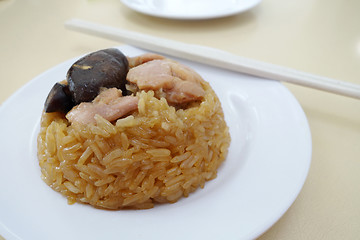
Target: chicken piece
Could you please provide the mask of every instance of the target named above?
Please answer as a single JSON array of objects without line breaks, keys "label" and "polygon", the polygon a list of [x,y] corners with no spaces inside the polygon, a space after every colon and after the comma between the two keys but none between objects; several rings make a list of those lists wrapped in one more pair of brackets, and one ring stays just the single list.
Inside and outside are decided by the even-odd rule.
[{"label": "chicken piece", "polygon": [[121,90],[114,88],[110,88],[101,91],[99,95],[91,102],[83,102],[76,106],[70,111],[66,114],[66,118],[72,123],[88,124],[96,122],[94,117],[97,114],[101,116],[105,119],[109,121],[113,121],[118,119],[127,114],[137,109],[138,103],[138,98],[133,96],[122,96]]},{"label": "chicken piece", "polygon": [[155,90],[153,91],[161,90],[165,93],[165,97],[169,103],[178,104],[187,103],[192,101],[201,100],[206,93],[201,84],[204,80],[193,70],[177,62],[166,59],[161,60],[153,60],[130,69],[127,75],[127,80],[132,83],[137,85],[140,90]]},{"label": "chicken piece", "polygon": [[157,54],[151,53],[147,53],[134,57],[127,57],[128,62],[129,64],[129,68],[132,68],[147,62],[154,60],[165,59],[165,57]]}]

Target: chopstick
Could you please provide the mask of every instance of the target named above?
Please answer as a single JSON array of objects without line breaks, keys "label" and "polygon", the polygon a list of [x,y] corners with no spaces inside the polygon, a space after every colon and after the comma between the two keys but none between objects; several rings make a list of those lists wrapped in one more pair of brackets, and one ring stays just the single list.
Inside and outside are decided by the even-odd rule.
[{"label": "chopstick", "polygon": [[65,27],[72,30],[120,42],[144,49],[169,55],[229,70],[268,79],[281,81],[325,91],[354,98],[360,99],[360,85],[319,76],[276,65],[258,61],[246,58],[217,49],[175,41],[117,28],[77,19],[72,19],[65,22]]}]

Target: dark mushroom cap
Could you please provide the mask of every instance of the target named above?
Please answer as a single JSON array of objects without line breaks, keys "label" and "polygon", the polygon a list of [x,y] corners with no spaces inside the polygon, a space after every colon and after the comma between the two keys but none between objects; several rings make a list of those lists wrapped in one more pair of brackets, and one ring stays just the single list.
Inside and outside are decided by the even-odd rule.
[{"label": "dark mushroom cap", "polygon": [[114,48],[110,48],[108,49],[100,50],[87,55],[75,62],[68,71],[67,78],[71,95],[75,104],[92,101],[99,93],[101,87],[110,88],[115,87],[122,90],[125,96],[126,90],[125,86],[126,82],[126,77],[129,67],[126,56],[120,51]]},{"label": "dark mushroom cap", "polygon": [[50,91],[45,102],[45,104],[44,108],[45,112],[58,112],[67,113],[74,105],[68,86],[68,85],[61,84],[59,83],[55,83],[55,84]]}]

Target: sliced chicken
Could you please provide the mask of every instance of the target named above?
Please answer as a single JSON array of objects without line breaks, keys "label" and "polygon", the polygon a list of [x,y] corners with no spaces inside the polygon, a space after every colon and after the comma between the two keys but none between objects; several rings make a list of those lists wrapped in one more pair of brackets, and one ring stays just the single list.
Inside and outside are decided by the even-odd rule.
[{"label": "sliced chicken", "polygon": [[205,94],[205,92],[201,84],[203,80],[195,71],[177,62],[166,59],[162,59],[160,60],[153,60],[130,69],[127,75],[127,80],[132,83],[137,85],[140,90],[155,90],[153,91],[161,90],[165,93],[165,97],[168,102],[178,104],[187,103],[192,101],[201,100]]},{"label": "sliced chicken", "polygon": [[128,62],[129,64],[129,68],[132,68],[147,62],[158,59],[165,59],[165,57],[157,54],[151,53],[147,53],[134,57],[127,57]]},{"label": "sliced chicken", "polygon": [[72,123],[76,123],[85,124],[96,123],[94,118],[96,114],[100,115],[105,119],[109,121],[113,121],[118,119],[127,114],[137,109],[138,103],[138,98],[133,96],[122,96],[121,90],[114,88],[110,88],[101,91],[99,95],[91,102],[83,102],[76,106],[70,111],[66,114],[66,118]]}]

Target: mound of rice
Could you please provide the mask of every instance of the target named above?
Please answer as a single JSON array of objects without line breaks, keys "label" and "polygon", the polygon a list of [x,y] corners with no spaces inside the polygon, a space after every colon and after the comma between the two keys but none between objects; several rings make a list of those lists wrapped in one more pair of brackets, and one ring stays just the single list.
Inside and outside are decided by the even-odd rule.
[{"label": "mound of rice", "polygon": [[216,178],[218,168],[226,157],[230,141],[230,137],[219,100],[209,84],[204,81],[203,86],[206,91],[204,100],[182,109],[177,109],[169,105],[164,98],[157,99],[152,91],[136,93],[139,98],[138,110],[131,115],[112,123],[96,115],[96,124],[84,125],[70,124],[61,113],[43,113],[41,121],[41,128],[38,137],[38,156],[43,180],[52,188],[67,197],[69,204],[77,202],[86,203],[99,208],[111,209],[132,208],[144,209],[153,207],[155,203],[175,202],[182,197],[186,197],[198,188],[203,188],[206,181]]}]

